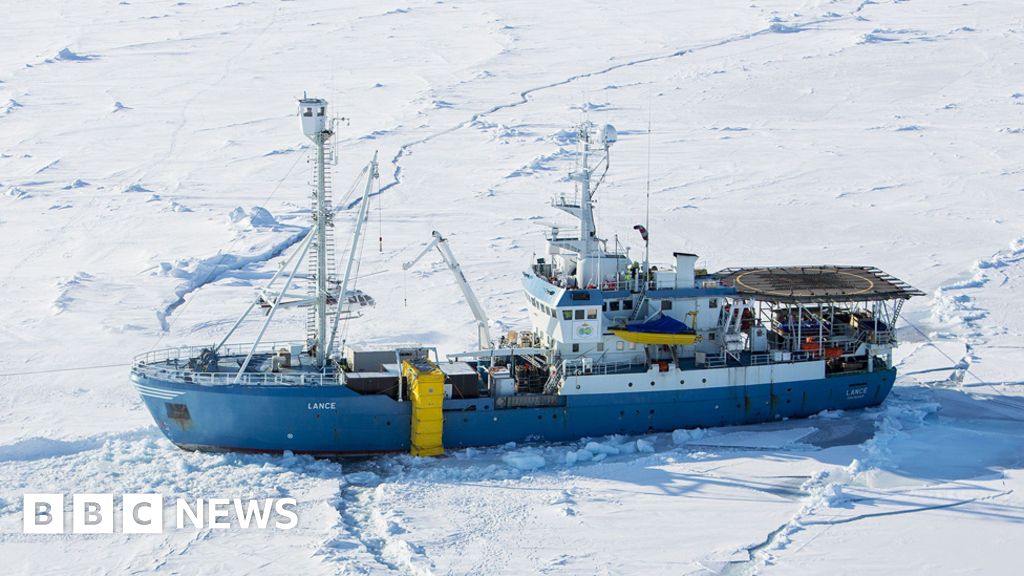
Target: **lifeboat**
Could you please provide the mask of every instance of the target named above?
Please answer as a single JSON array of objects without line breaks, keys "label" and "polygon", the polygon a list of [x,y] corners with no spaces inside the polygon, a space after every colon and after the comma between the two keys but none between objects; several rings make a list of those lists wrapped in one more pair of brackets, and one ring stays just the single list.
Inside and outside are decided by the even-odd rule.
[{"label": "lifeboat", "polygon": [[636,323],[629,323],[624,326],[610,328],[610,332],[623,340],[640,344],[663,345],[691,345],[701,340],[700,336],[682,322],[661,314],[657,319],[646,322]]}]

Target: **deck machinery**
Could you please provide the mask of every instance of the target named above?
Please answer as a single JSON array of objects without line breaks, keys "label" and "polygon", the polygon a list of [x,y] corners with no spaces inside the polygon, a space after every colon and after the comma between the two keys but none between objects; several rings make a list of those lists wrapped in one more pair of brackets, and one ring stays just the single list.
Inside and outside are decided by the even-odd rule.
[{"label": "deck machinery", "polygon": [[[341,280],[335,279],[327,245],[335,214],[328,207],[325,145],[333,131],[324,118],[324,101],[305,98],[299,105],[305,133],[316,143],[313,225],[309,235],[249,307],[261,306],[268,311],[255,344],[233,345],[226,343],[245,315],[218,344],[150,352],[135,359],[131,379],[165,436],[184,449],[300,452],[327,455],[405,451],[420,455],[439,455],[445,448],[671,430],[678,428],[744,424],[811,415],[823,410],[861,408],[882,403],[896,379],[891,353],[896,343],[896,322],[904,301],[922,293],[875,268],[856,266],[825,266],[732,268],[713,273],[697,268],[697,255],[677,251],[668,265],[632,261],[626,249],[599,236],[593,213],[595,195],[602,184],[617,131],[585,122],[577,127],[574,190],[556,196],[552,206],[576,219],[574,227],[552,227],[544,256],[531,263],[521,276],[531,326],[491,341],[487,317],[445,239],[438,232],[417,259],[436,246],[452,270],[477,321],[479,348],[441,358],[434,349],[416,343],[372,349],[350,346],[340,325],[373,299],[354,289],[352,266],[376,168],[374,161],[364,170],[367,182],[355,222],[351,247]],[[274,312],[289,305],[313,307],[307,340],[291,343],[261,342]],[[291,283],[305,279],[313,284],[309,294],[292,294]],[[310,252],[311,272],[303,279],[295,262]],[[646,226],[635,226],[647,240]]]}]

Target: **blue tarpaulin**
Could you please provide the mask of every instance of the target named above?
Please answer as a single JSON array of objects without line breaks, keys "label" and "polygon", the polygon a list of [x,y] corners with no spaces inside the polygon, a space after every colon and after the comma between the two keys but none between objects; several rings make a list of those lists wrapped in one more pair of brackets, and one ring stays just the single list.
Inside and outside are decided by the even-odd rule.
[{"label": "blue tarpaulin", "polygon": [[819,322],[807,321],[806,322],[796,323],[780,323],[779,327],[781,331],[787,334],[796,332],[798,326],[802,334],[815,333],[819,332]]},{"label": "blue tarpaulin", "polygon": [[647,322],[627,324],[626,330],[632,332],[660,333],[661,334],[681,334],[694,332],[689,327],[682,322],[661,314],[658,318]]}]

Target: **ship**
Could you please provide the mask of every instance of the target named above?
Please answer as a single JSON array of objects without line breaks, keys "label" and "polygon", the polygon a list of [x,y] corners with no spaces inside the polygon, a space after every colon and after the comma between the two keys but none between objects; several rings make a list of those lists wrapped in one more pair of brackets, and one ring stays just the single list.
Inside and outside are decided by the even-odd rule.
[{"label": "ship", "polygon": [[[546,247],[521,274],[522,290],[529,309],[530,327],[491,338],[490,322],[445,237],[438,231],[406,268],[436,250],[453,274],[477,322],[477,348],[440,356],[435,347],[416,344],[372,348],[349,343],[345,336],[373,297],[355,288],[354,264],[378,167],[375,155],[356,180],[365,179],[362,196],[346,205],[355,209],[349,253],[342,263],[334,258],[333,233],[340,212],[333,207],[330,182],[335,128],[323,99],[302,97],[298,111],[303,132],[312,142],[312,221],[308,232],[219,342],[149,351],[134,358],[130,380],[164,436],[184,450],[313,454],[326,457],[401,452],[430,457],[455,449],[519,442],[558,442],[616,434],[635,435],[691,428],[752,424],[806,417],[828,410],[854,410],[882,404],[897,380],[892,351],[897,344],[896,323],[904,302],[923,293],[875,267],[847,265],[740,267],[711,272],[698,266],[698,255],[675,251],[669,264],[651,264],[648,226],[634,225],[644,243],[644,256],[633,260],[616,236],[611,243],[599,235],[594,218],[595,196],[607,172],[617,130],[585,121],[575,128],[575,164],[564,192],[556,194],[550,206],[572,217],[574,226],[553,226],[544,238]],[[264,342],[263,337],[280,308],[306,308],[308,333],[292,342]],[[257,311],[264,314],[254,343],[232,343],[233,333]]]}]

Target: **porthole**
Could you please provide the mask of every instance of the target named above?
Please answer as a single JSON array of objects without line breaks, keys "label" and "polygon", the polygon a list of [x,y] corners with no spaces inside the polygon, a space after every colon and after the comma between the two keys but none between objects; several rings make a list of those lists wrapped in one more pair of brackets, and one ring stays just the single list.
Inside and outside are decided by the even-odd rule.
[{"label": "porthole", "polygon": [[681,379],[680,381],[680,385],[685,385],[685,379]]},{"label": "porthole", "polygon": [[655,386],[655,381],[651,381],[650,384],[652,387]]},{"label": "porthole", "polygon": [[706,383],[707,382],[706,378],[702,378],[702,383]]},{"label": "porthole", "polygon": [[629,386],[630,388],[633,387],[633,383],[631,382],[629,382],[628,384],[628,388]]},{"label": "porthole", "polygon": [[576,384],[575,388],[578,390],[581,389],[581,385],[580,384]]},{"label": "porthole", "polygon": [[652,415],[654,415],[656,410],[652,409],[648,412]]},{"label": "porthole", "polygon": [[386,426],[391,426],[391,421],[389,420],[387,421],[386,422]]}]

